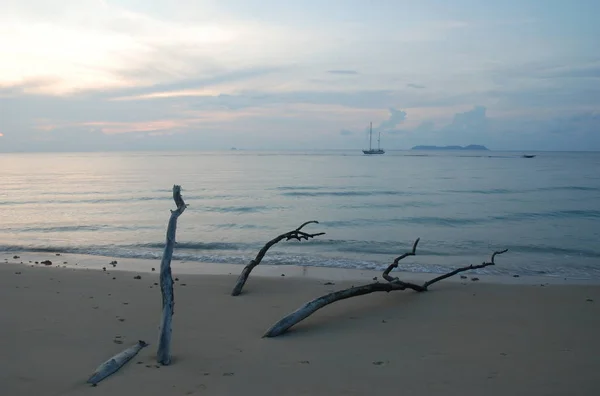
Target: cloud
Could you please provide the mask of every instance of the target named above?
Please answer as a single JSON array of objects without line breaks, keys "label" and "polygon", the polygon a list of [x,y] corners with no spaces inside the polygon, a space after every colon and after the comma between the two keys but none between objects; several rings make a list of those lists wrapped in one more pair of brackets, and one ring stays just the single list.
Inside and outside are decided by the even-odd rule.
[{"label": "cloud", "polygon": [[487,109],[483,106],[475,106],[473,109],[465,112],[455,114],[452,123],[444,129],[448,131],[473,131],[484,132],[489,123],[486,114]]},{"label": "cloud", "polygon": [[326,72],[331,74],[346,75],[356,75],[360,74],[356,71],[354,70],[329,70]]},{"label": "cloud", "polygon": [[[260,77],[264,77],[274,73],[280,72],[285,69],[274,67],[260,67],[258,68],[251,68],[232,70],[225,72],[220,72],[204,78],[196,79],[182,79],[177,81],[140,87],[117,89],[106,91],[105,96],[115,99],[140,99],[156,97],[194,96],[194,89],[196,91],[221,85],[229,85],[233,83],[240,84]],[[204,96],[201,93],[197,93],[195,96]]]},{"label": "cloud", "polygon": [[389,108],[390,113],[389,118],[381,123],[376,129],[376,130],[384,132],[390,130],[394,128],[405,120],[407,115],[406,111],[398,110],[393,108]]},{"label": "cloud", "polygon": [[[404,131],[396,130],[395,127],[400,124],[406,119],[407,113],[404,111],[393,108],[388,108],[389,114],[388,118],[380,123],[379,126],[374,127],[372,130],[385,133],[398,134],[404,133]],[[356,134],[355,131],[347,130],[342,130],[339,134],[347,136]]]},{"label": "cloud", "polygon": [[[502,127],[488,118],[486,113],[487,109],[483,106],[474,106],[471,110],[455,113],[450,123],[440,125],[437,129],[433,120],[426,120],[410,131],[410,136],[415,145],[425,144],[430,145],[456,145],[485,144]],[[499,129],[494,129],[495,125]]]},{"label": "cloud", "polygon": [[406,87],[418,89],[422,89],[426,88],[426,86],[412,83],[409,83],[405,85],[408,86]]}]

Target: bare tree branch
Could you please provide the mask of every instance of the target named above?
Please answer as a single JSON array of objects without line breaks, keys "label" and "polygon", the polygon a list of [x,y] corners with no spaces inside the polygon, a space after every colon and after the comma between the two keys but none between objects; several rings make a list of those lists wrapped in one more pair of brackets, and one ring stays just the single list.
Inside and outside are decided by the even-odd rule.
[{"label": "bare tree branch", "polygon": [[405,286],[419,292],[424,291],[423,287],[418,285],[413,284],[400,281],[398,277],[391,277],[389,274],[393,269],[398,267],[399,261],[407,257],[416,255],[416,249],[419,242],[421,238],[417,238],[413,244],[412,251],[404,253],[404,254],[396,258],[393,263],[389,265],[383,273],[382,277],[389,282],[393,282],[400,283],[404,284]]},{"label": "bare tree branch", "polygon": [[313,300],[307,303],[292,313],[283,318],[274,325],[265,333],[263,337],[275,337],[281,335],[293,326],[306,318],[318,310],[332,303],[349,298],[368,294],[381,291],[389,292],[395,290],[405,290],[405,286],[398,283],[381,283],[374,283],[333,292]]},{"label": "bare tree branch", "polygon": [[417,285],[412,283],[400,281],[399,279],[389,276],[390,271],[398,266],[399,261],[408,256],[416,254],[416,249],[419,239],[414,242],[412,251],[404,254],[395,259],[393,263],[385,269],[383,276],[389,283],[381,283],[377,282],[365,285],[333,292],[315,299],[305,304],[297,310],[288,315],[276,323],[265,333],[263,337],[276,337],[284,333],[290,328],[311,315],[318,310],[328,305],[337,301],[349,298],[368,294],[376,292],[412,289],[418,292],[424,292],[428,290],[428,286],[461,272],[469,270],[483,268],[490,265],[495,265],[495,256],[506,252],[508,249],[500,251],[494,252],[490,262],[460,268],[426,282],[422,285]]},{"label": "bare tree branch", "polygon": [[173,281],[171,267],[171,263],[175,242],[177,223],[178,217],[184,212],[187,207],[181,195],[181,186],[173,185],[173,198],[177,207],[177,210],[171,210],[171,214],[168,225],[166,235],[166,242],[161,263],[160,272],[160,284],[162,295],[162,313],[157,356],[157,361],[163,365],[169,365],[171,361],[170,346],[172,327],[172,316],[174,313],[174,302]]},{"label": "bare tree branch", "polygon": [[488,266],[495,265],[494,259],[496,255],[502,254],[508,251],[508,248],[501,251],[497,251],[492,254],[490,262],[484,262],[478,265],[472,265],[456,269],[449,273],[442,275],[424,283],[423,287],[426,289],[431,285],[437,282],[455,275],[461,272],[477,269],[483,268]]},{"label": "bare tree branch", "polygon": [[251,272],[262,260],[269,249],[280,241],[284,240],[288,241],[295,238],[297,241],[306,240],[326,234],[323,232],[311,234],[301,231],[302,228],[309,224],[318,224],[318,221],[312,220],[314,221],[307,221],[294,230],[282,234],[266,243],[254,259],[250,261],[250,263],[245,266],[237,281],[231,294],[233,296],[238,296],[241,292]]}]

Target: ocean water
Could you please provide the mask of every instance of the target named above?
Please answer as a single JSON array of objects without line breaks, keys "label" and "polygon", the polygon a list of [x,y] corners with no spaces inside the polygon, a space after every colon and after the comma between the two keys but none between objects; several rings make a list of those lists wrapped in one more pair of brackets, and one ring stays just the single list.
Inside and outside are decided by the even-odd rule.
[{"label": "ocean water", "polygon": [[234,151],[217,152],[71,153],[0,154],[0,251],[39,251],[80,253],[118,257],[161,258],[169,212],[174,206],[171,190],[174,183],[182,185],[184,198],[189,207],[179,219],[175,259],[201,263],[247,263],[268,240],[309,220],[319,220],[304,231],[327,233],[310,241],[281,242],[272,248],[262,262],[269,264],[381,269],[410,248],[417,237],[421,238],[416,256],[401,261],[401,270],[438,273],[456,266],[482,263],[495,250],[510,249],[496,260],[497,264],[480,272],[494,274],[511,274],[600,279],[600,153],[541,152],[533,159],[520,158],[522,153],[502,152],[435,152],[391,151],[381,156],[365,156],[359,151],[274,152]]}]

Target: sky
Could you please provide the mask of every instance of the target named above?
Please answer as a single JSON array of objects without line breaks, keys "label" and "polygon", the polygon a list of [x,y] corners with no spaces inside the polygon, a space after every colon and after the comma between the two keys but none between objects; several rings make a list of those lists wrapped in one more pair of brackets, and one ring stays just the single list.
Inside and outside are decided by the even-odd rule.
[{"label": "sky", "polygon": [[496,150],[600,150],[600,53],[598,49],[600,0],[505,0],[500,2],[468,0],[350,0],[304,1],[262,0],[4,0],[0,17],[0,152],[139,150],[306,149],[364,149],[368,143],[368,129],[371,122],[385,149],[408,149],[415,145],[456,145],[481,144]]}]

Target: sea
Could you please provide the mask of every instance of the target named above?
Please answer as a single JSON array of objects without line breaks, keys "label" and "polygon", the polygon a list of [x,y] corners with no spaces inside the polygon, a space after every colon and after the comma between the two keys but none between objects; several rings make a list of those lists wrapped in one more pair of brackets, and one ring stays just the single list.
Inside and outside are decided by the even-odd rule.
[{"label": "sea", "polygon": [[335,267],[382,270],[398,256],[410,250],[416,238],[420,238],[416,254],[399,262],[401,271],[440,273],[455,267],[486,262],[494,250],[509,249],[496,259],[496,265],[478,271],[486,274],[529,275],[578,279],[600,279],[600,152],[537,152],[535,158],[522,158],[523,152],[475,151],[389,151],[382,155],[364,156],[360,150],[308,151],[232,151],[204,152],[0,153],[0,252],[62,252],[116,257],[160,259],[164,247],[166,226],[174,203],[172,196],[173,184],[181,185],[187,209],[179,219],[174,259],[201,266],[205,263],[247,264],[269,240],[312,219],[320,223],[305,226],[306,233],[326,233],[306,241],[283,241],[272,247],[263,260],[263,264]]}]

